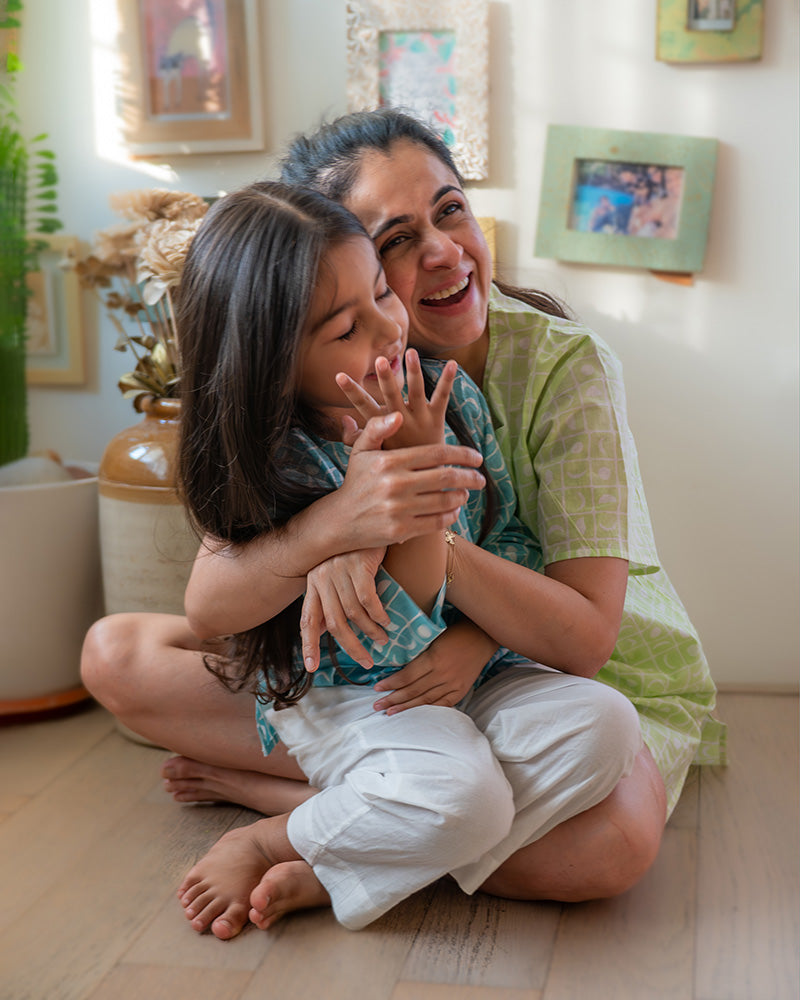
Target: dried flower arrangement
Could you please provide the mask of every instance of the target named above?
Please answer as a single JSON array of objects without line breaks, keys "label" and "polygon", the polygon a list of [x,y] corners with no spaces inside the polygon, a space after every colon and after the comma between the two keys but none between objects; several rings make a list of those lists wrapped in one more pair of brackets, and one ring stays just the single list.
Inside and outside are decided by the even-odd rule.
[{"label": "dried flower arrangement", "polygon": [[115,350],[132,352],[136,360],[134,370],[122,376],[118,385],[124,396],[132,399],[138,411],[143,397],[172,397],[176,395],[179,372],[179,356],[171,291],[179,282],[188,246],[208,208],[208,202],[194,194],[158,189],[148,189],[111,196],[111,208],[126,220],[97,233],[90,255],[75,264],[81,286],[93,291],[104,305],[118,333]]}]

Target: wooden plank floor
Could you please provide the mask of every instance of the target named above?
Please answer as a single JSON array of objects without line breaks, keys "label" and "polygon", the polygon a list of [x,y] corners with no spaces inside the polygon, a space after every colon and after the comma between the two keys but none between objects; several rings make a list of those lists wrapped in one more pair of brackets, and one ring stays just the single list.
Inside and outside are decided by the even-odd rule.
[{"label": "wooden plank floor", "polygon": [[266,934],[253,928],[230,943],[192,932],[173,894],[182,875],[225,829],[252,821],[253,814],[234,807],[178,807],[163,793],[157,771],[165,753],[124,740],[102,708],[93,707],[65,718],[0,726],[0,1000],[479,1000],[797,1000],[800,987],[798,955],[798,699],[789,695],[728,694],[720,696],[720,713],[730,727],[730,767],[694,772],[668,826],[657,863],[637,888],[614,900],[572,905],[507,902],[478,894],[470,899],[445,882],[419,893],[363,932],[346,932],[323,910],[295,914]]}]

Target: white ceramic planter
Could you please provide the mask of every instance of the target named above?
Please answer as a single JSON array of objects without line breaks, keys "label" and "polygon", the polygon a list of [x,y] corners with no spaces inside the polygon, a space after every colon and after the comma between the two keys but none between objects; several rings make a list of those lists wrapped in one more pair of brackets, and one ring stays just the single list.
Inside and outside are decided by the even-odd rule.
[{"label": "white ceramic planter", "polygon": [[103,613],[98,521],[98,482],[93,470],[85,469],[75,480],[0,488],[0,690],[0,716],[63,706],[87,696],[80,683],[80,652],[87,629]]}]

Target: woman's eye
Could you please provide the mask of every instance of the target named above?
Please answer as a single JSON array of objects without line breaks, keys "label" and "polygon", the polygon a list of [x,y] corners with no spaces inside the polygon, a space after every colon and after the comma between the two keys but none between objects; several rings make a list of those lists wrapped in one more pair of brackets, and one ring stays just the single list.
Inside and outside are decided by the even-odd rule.
[{"label": "woman's eye", "polygon": [[385,290],[377,295],[377,300],[380,301],[386,299],[392,295],[393,291],[390,286],[387,285]]},{"label": "woman's eye", "polygon": [[383,254],[395,248],[405,242],[406,237],[402,235],[396,235],[387,240],[381,245],[379,253]]},{"label": "woman's eye", "polygon": [[449,203],[442,208],[440,215],[443,216],[449,216],[461,210],[462,206],[457,202]]}]

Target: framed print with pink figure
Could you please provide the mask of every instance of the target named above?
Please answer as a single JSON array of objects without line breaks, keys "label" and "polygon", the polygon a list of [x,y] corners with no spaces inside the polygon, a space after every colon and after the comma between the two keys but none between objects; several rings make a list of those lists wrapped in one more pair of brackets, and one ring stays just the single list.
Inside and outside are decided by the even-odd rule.
[{"label": "framed print with pink figure", "polygon": [[258,28],[256,0],[119,0],[120,99],[123,130],[129,150],[134,156],[256,150],[264,148],[257,51]]},{"label": "framed print with pink figure", "polygon": [[354,111],[389,105],[407,110],[430,123],[449,145],[464,179],[485,179],[488,175],[488,5],[486,0],[397,0],[348,0],[347,9],[348,55],[348,109]]}]

